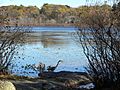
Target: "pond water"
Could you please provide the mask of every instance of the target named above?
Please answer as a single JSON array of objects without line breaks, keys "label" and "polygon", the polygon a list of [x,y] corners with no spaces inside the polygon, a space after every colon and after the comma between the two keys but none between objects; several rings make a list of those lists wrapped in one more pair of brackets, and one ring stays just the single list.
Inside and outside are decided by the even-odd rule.
[{"label": "pond water", "polygon": [[30,70],[26,70],[23,68],[20,67],[27,65],[25,64],[37,64],[40,62],[44,63],[46,66],[46,67],[51,65],[55,66],[59,59],[64,61],[55,69],[55,72],[62,71],[68,71],[79,72],[83,72],[84,70],[84,66],[88,65],[87,64],[87,60],[83,52],[81,45],[77,42],[76,41],[76,36],[74,35],[77,29],[78,28],[72,27],[32,27],[32,31],[26,39],[26,43],[21,47],[18,50],[18,54],[13,58],[14,62],[15,62],[14,67],[12,71],[13,73],[18,75],[33,76],[37,76],[38,72],[37,72]]}]

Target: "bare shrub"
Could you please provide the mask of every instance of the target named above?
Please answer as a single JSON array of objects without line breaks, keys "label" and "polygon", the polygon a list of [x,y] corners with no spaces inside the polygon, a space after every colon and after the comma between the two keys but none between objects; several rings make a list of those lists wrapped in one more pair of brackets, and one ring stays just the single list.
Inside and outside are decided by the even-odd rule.
[{"label": "bare shrub", "polygon": [[7,17],[7,14],[3,13],[6,11],[4,10],[0,10],[1,14],[0,12],[0,71],[3,72],[8,69],[8,67],[11,63],[13,56],[16,52],[16,49],[24,43],[25,33],[28,29],[28,27],[22,27],[17,25],[17,18],[16,21],[16,26],[10,26],[9,23],[9,17]]},{"label": "bare shrub", "polygon": [[[98,9],[95,5],[94,7],[94,10],[90,10],[86,16],[81,16],[80,14],[80,18],[81,22],[77,25],[79,26],[79,31],[78,29],[77,33],[79,37],[79,40],[83,48],[83,50],[88,60],[89,64],[87,68],[86,68],[89,74],[93,77],[95,82],[97,86],[97,88],[108,86],[108,87],[116,85],[118,85],[119,82],[120,84],[120,25],[120,11],[118,10],[118,6],[116,6],[116,9],[112,11],[107,9],[103,8],[102,7]],[[89,10],[89,7],[88,8]]]}]

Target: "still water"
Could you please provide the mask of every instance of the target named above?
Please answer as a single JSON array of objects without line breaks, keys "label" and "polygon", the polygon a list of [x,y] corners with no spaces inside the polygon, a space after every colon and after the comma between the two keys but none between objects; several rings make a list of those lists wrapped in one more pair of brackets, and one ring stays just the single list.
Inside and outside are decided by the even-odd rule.
[{"label": "still water", "polygon": [[62,71],[67,71],[80,72],[84,71],[84,66],[88,65],[87,64],[87,60],[83,52],[81,45],[77,42],[76,37],[75,35],[74,35],[77,29],[78,28],[72,27],[32,27],[32,31],[26,39],[26,43],[21,47],[18,49],[18,53],[15,57],[14,59],[15,65],[14,63],[14,68],[12,71],[13,73],[18,75],[33,76],[37,76],[37,72],[32,71],[30,70],[26,70],[23,68],[20,67],[27,65],[25,64],[37,64],[40,62],[44,63],[46,66],[46,67],[51,65],[54,66],[55,66],[58,60],[63,60],[63,62],[56,68],[55,72]]}]

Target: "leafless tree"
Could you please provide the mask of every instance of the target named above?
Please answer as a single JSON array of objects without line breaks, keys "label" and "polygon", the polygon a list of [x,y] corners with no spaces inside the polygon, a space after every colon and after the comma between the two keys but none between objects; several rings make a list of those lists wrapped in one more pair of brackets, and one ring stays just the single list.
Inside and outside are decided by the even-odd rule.
[{"label": "leafless tree", "polygon": [[119,8],[120,3],[119,2],[115,9],[110,11],[110,12],[105,11],[105,9],[95,10],[91,13],[90,11],[87,16],[82,17],[80,16],[81,21],[78,25],[79,27],[79,31],[78,29],[77,33],[79,37],[79,40],[83,48],[84,53],[86,56],[88,60],[88,67],[86,68],[88,72],[94,79],[98,87],[108,86],[109,87],[114,85],[118,85],[119,82],[120,84],[120,6]]},{"label": "leafless tree", "polygon": [[6,17],[8,16],[6,11],[5,13],[5,10],[0,10],[0,71],[3,72],[3,71],[8,69],[8,67],[11,63],[14,53],[15,55],[16,50],[24,41],[25,33],[28,28],[27,27],[25,28],[26,27],[21,27],[17,25],[17,19],[16,22],[16,26],[10,26],[9,23],[9,17]]}]

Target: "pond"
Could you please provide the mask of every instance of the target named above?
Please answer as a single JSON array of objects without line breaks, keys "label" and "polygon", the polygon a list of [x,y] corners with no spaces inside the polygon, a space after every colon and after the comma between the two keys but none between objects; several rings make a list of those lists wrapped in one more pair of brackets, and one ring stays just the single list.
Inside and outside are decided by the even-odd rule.
[{"label": "pond", "polygon": [[64,61],[55,69],[55,72],[64,71],[82,72],[85,70],[84,67],[85,66],[87,65],[87,60],[83,52],[81,45],[77,42],[76,41],[76,36],[74,35],[77,29],[78,28],[72,27],[32,27],[32,31],[26,39],[26,41],[24,45],[18,49],[18,54],[13,58],[14,62],[15,62],[14,67],[12,71],[13,73],[18,75],[33,76],[37,77],[38,72],[37,72],[30,70],[26,70],[23,68],[20,67],[27,65],[25,64],[37,64],[40,62],[44,63],[46,66],[46,67],[51,65],[54,66],[55,66],[59,59]]}]

